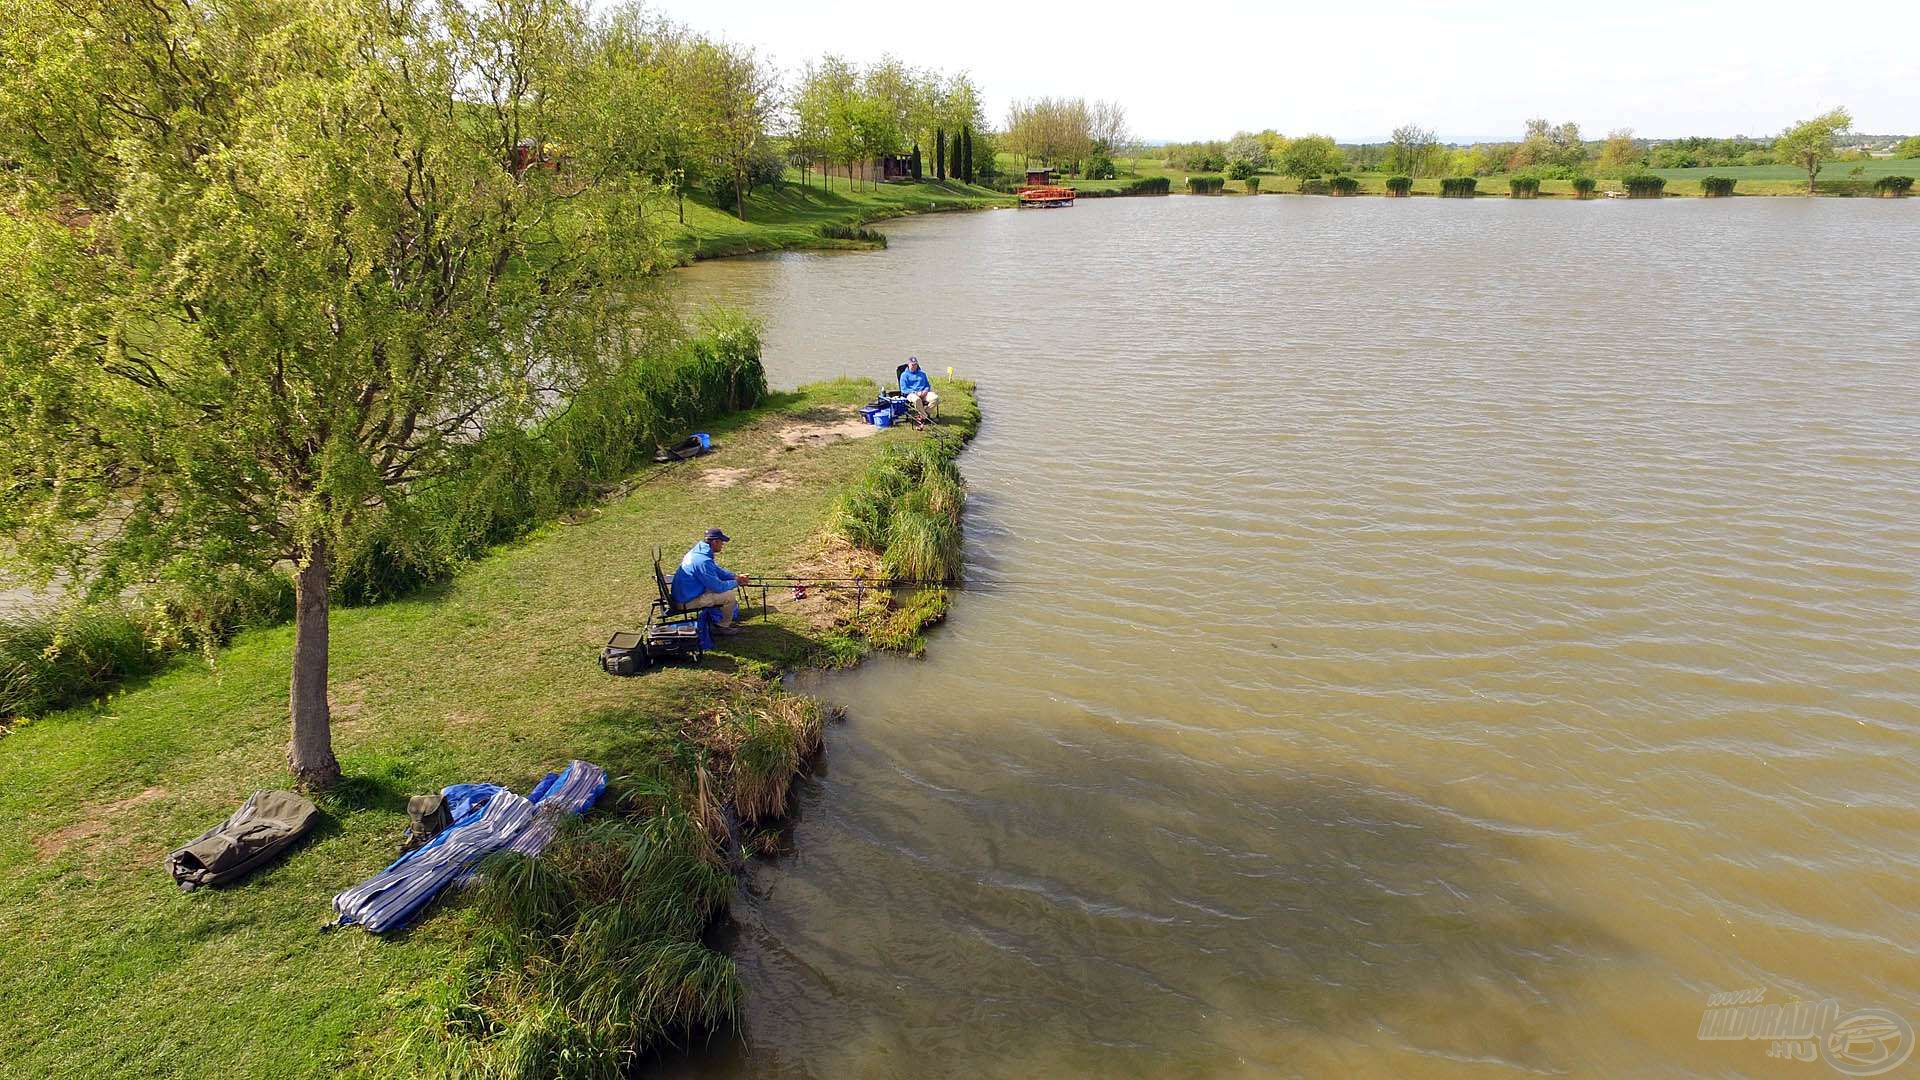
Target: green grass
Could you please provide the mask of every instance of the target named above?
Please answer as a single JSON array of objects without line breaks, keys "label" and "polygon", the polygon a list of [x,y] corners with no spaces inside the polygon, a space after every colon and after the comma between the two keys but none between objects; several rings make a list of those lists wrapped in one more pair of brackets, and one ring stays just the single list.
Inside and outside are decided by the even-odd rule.
[{"label": "green grass", "polygon": [[[736,538],[726,561],[745,572],[784,570],[818,550],[836,494],[885,447],[922,438],[910,428],[789,452],[775,429],[797,421],[844,418],[873,392],[870,383],[842,381],[775,396],[764,408],[711,425],[721,453],[694,462],[641,469],[630,493],[566,524],[551,524],[478,560],[453,580],[397,602],[334,612],[332,681],[336,744],[348,781],[322,801],[325,823],[289,856],[232,889],[178,894],[160,865],[165,853],[231,812],[252,789],[286,785],[288,626],[243,632],[209,664],[190,656],[90,707],[51,714],[0,738],[0,1014],[0,1060],[20,1075],[383,1075],[412,1067],[442,1036],[440,1019],[481,971],[496,922],[462,901],[433,910],[415,930],[386,941],[355,930],[322,934],[332,895],[391,861],[405,824],[404,798],[460,780],[493,780],[523,791],[544,771],[581,756],[626,777],[653,775],[662,759],[690,754],[683,724],[738,697],[743,675],[849,656],[849,640],[789,611],[730,640],[699,669],[665,668],[632,680],[601,675],[594,661],[610,632],[640,626],[653,588],[647,550],[659,543],[672,560],[708,525],[722,525]],[[965,383],[939,382],[953,431],[976,414]],[[725,468],[747,468],[774,482],[708,486]],[[541,1031],[514,1029],[529,1047],[543,1046]]]},{"label": "green grass", "polygon": [[1014,205],[1013,198],[984,187],[951,181],[867,184],[863,179],[850,186],[844,175],[827,178],[825,191],[819,171],[810,171],[803,185],[798,172],[790,170],[788,182],[758,189],[746,200],[744,220],[734,215],[731,202],[719,204],[691,196],[686,202],[686,224],[680,225],[674,204],[663,204],[671,249],[681,261],[790,249],[857,248],[872,246],[866,239],[834,235],[837,229],[857,227],[877,220],[922,213]]}]

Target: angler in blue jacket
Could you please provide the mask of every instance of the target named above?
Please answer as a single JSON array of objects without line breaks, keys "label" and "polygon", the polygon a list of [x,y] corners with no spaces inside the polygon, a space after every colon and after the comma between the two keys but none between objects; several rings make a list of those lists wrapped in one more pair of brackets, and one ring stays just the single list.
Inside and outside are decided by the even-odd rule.
[{"label": "angler in blue jacket", "polygon": [[921,368],[917,358],[910,357],[905,369],[899,374],[899,388],[913,407],[922,412],[939,400],[937,395],[931,388],[930,379]]},{"label": "angler in blue jacket", "polygon": [[710,528],[702,539],[689,550],[674,573],[671,588],[673,600],[680,607],[691,610],[715,608],[712,626],[715,632],[728,636],[742,632],[732,624],[739,618],[739,589],[749,583],[746,575],[737,575],[720,566],[717,560],[730,538],[718,528]]}]

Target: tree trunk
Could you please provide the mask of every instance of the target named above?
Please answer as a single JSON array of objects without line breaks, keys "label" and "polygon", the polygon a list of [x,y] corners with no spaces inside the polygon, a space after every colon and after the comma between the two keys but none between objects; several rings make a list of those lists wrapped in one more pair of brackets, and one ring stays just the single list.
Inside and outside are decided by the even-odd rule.
[{"label": "tree trunk", "polygon": [[295,634],[291,679],[292,736],[288,753],[289,764],[297,782],[306,789],[323,790],[331,787],[340,779],[341,771],[331,746],[330,715],[327,696],[329,632],[328,592],[329,580],[329,555],[324,541],[315,541],[308,549],[306,563],[298,568],[295,579],[296,597]]},{"label": "tree trunk", "polygon": [[745,221],[743,186],[746,180],[744,173],[737,171],[735,179],[736,197],[736,215],[740,220]]}]

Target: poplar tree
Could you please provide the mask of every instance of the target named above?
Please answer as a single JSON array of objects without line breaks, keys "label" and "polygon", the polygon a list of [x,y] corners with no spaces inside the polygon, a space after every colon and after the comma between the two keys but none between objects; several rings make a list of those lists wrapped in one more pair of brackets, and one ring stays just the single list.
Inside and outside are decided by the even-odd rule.
[{"label": "poplar tree", "polygon": [[973,160],[973,147],[970,126],[962,126],[962,165],[961,174],[966,183],[973,184],[975,176]]},{"label": "poplar tree", "polygon": [[911,175],[916,182],[923,180],[923,163],[920,145],[917,141],[912,144],[911,155]]},{"label": "poplar tree", "polygon": [[947,179],[946,143],[944,130],[936,128],[934,141],[935,151],[935,172],[936,178],[943,181]]},{"label": "poplar tree", "polygon": [[150,582],[207,583],[238,568],[289,573],[296,593],[288,762],[299,783],[323,789],[339,779],[327,700],[330,570],[336,556],[371,519],[402,537],[427,527],[407,513],[408,490],[453,468],[458,448],[498,425],[520,426],[613,368],[646,272],[664,264],[644,203],[651,185],[634,176],[588,111],[599,99],[577,70],[585,13],[567,0],[499,0],[473,7],[408,0],[146,0],[22,0],[9,16],[8,63],[0,66],[0,158],[10,162],[0,239],[0,541],[44,574],[61,572],[98,597]]}]

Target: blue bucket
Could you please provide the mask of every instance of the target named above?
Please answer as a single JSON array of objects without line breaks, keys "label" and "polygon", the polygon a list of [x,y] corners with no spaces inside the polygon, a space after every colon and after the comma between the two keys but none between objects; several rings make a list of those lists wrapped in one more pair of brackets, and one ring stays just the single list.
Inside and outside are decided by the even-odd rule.
[{"label": "blue bucket", "polygon": [[893,426],[894,420],[894,413],[890,410],[875,412],[872,417],[872,422],[876,427],[885,428]]}]

